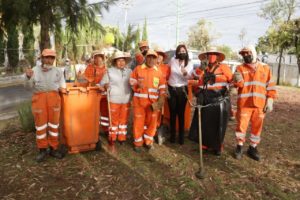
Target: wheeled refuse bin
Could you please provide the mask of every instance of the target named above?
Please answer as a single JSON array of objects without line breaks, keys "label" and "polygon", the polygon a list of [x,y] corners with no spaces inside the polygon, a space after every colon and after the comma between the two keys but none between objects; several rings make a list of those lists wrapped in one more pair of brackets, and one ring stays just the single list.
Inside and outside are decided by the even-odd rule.
[{"label": "wheeled refuse bin", "polygon": [[62,100],[61,127],[62,136],[61,141],[68,149],[68,153],[77,153],[97,149],[101,145],[99,135],[99,121],[100,103],[101,95],[98,87],[67,87],[66,91],[61,93]]}]

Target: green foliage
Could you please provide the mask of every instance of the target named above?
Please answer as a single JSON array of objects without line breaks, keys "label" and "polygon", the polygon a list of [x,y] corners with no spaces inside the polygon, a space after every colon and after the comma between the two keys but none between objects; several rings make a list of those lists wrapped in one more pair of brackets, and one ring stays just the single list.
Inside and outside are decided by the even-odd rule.
[{"label": "green foliage", "polygon": [[188,45],[192,48],[202,51],[206,51],[209,47],[213,41],[213,40],[217,38],[217,35],[213,35],[212,26],[210,22],[208,22],[204,19],[200,19],[197,23],[197,24],[191,27],[188,34]]},{"label": "green foliage", "polygon": [[225,54],[225,58],[226,60],[230,60],[237,59],[237,55],[234,53],[230,47],[226,45],[221,45],[223,46],[219,46],[217,47],[218,51],[219,51]]},{"label": "green foliage", "polygon": [[145,18],[143,29],[142,36],[142,40],[148,40],[147,24],[147,19]]},{"label": "green foliage", "polygon": [[136,31],[135,40],[135,50],[137,51],[139,48],[138,44],[140,41],[141,40],[140,35],[140,29],[139,24]]},{"label": "green foliage", "polygon": [[5,36],[4,38],[4,34],[1,30],[0,32],[0,66],[3,66],[5,60],[4,49],[6,48],[5,44],[6,46]]},{"label": "green foliage", "polygon": [[7,44],[8,58],[10,67],[14,68],[17,66],[19,58],[19,54],[18,50],[19,46],[18,36],[18,32],[17,27],[12,25],[8,27],[7,32],[8,37]]},{"label": "green foliage", "polygon": [[34,46],[34,42],[35,40],[33,32],[33,26],[31,25],[27,25],[29,26],[24,26],[22,27],[22,31],[24,36],[23,43],[23,52],[25,57],[29,62],[31,65],[32,67],[34,64],[34,59],[35,55]]},{"label": "green foliage", "polygon": [[18,113],[21,126],[23,131],[26,132],[34,132],[35,130],[34,119],[31,108],[31,102],[25,102],[21,104],[20,105],[18,108]]}]

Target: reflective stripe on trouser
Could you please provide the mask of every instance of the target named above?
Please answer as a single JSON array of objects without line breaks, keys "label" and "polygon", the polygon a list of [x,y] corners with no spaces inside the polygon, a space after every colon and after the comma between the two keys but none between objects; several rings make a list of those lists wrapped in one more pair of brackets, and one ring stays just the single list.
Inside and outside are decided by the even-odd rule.
[{"label": "reflective stripe on trouser", "polygon": [[100,125],[102,129],[102,131],[106,132],[107,130],[108,132],[109,124],[109,119],[108,108],[108,104],[106,96],[102,96],[101,100],[100,101]]},{"label": "reflective stripe on trouser", "polygon": [[157,126],[157,111],[152,111],[151,107],[149,106],[145,108],[140,106],[134,106],[134,116],[133,127],[134,145],[137,146],[142,146],[144,142],[147,146],[153,143],[153,138],[155,134]]},{"label": "reflective stripe on trouser", "polygon": [[264,114],[262,109],[260,108],[239,108],[236,114],[237,121],[236,134],[236,138],[238,143],[243,143],[245,142],[246,132],[250,121],[251,125],[250,143],[254,144],[258,144],[260,141],[260,137],[261,133],[265,114]]},{"label": "reflective stripe on trouser", "polygon": [[[38,148],[48,148],[49,144],[53,149],[57,149],[59,144],[59,136],[58,132],[61,104],[61,100],[58,92],[40,92],[42,93],[37,93],[33,95],[32,100],[32,111],[34,118],[36,130],[36,140]],[[46,135],[48,130],[48,136]]]},{"label": "reflective stripe on trouser", "polygon": [[109,140],[112,141],[116,141],[114,140],[118,139],[118,141],[125,141],[126,139],[127,131],[127,127],[129,115],[129,110],[130,104],[118,104],[110,103],[111,115],[111,123],[109,134]]}]

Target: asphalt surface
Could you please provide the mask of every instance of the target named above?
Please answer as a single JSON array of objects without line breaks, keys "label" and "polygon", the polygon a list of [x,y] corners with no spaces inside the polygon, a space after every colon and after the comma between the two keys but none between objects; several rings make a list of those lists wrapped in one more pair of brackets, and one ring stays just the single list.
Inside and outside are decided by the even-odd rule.
[{"label": "asphalt surface", "polygon": [[11,86],[0,88],[0,120],[8,119],[13,117],[17,115],[17,109],[20,104],[25,101],[30,100],[33,92],[27,89],[22,85],[13,85],[15,86]]}]

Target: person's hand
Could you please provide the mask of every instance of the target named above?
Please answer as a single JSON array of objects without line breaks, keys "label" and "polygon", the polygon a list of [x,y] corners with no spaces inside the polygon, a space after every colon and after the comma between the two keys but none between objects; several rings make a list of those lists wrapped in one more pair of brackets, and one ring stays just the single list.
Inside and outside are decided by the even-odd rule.
[{"label": "person's hand", "polygon": [[268,113],[273,111],[273,99],[271,98],[267,98],[263,111],[266,113],[267,111]]},{"label": "person's hand", "polygon": [[240,72],[236,71],[235,73],[234,71],[233,79],[235,80],[233,81],[237,83],[243,80],[243,78]]},{"label": "person's hand", "polygon": [[137,84],[138,84],[138,88],[143,89],[141,88],[145,88],[144,87],[143,81],[138,81]]},{"label": "person's hand", "polygon": [[26,68],[25,71],[26,76],[30,79],[33,75],[34,72],[33,71],[31,68]]},{"label": "person's hand", "polygon": [[108,83],[104,85],[104,89],[107,90],[109,89],[109,84]]},{"label": "person's hand", "polygon": [[184,76],[188,75],[187,74],[187,70],[182,66],[181,68],[181,72],[183,75]]}]

